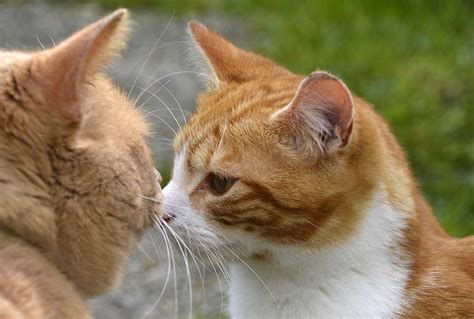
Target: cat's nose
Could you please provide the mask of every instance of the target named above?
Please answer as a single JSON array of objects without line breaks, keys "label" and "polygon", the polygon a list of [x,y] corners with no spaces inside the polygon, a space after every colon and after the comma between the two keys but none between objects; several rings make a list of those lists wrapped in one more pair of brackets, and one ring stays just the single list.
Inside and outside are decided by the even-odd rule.
[{"label": "cat's nose", "polygon": [[176,217],[176,215],[173,211],[180,206],[176,200],[175,196],[183,191],[177,191],[175,182],[172,179],[163,190],[163,198],[164,198],[161,218],[164,222],[169,223],[173,221]]},{"label": "cat's nose", "polygon": [[172,213],[167,212],[163,212],[161,217],[166,223],[170,223],[175,217],[176,216]]}]

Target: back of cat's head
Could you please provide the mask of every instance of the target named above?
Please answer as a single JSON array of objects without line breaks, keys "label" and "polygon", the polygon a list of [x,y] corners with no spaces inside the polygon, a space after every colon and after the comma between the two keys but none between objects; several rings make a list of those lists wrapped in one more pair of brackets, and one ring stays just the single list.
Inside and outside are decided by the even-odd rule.
[{"label": "back of cat's head", "polygon": [[145,139],[148,129],[145,121],[129,100],[101,71],[110,63],[124,45],[128,27],[128,12],[122,9],[86,27],[53,48],[36,52],[0,51],[0,203],[0,230],[6,228],[27,242],[40,247],[77,285],[86,294],[93,294],[103,290],[116,280],[126,256],[132,248],[137,236],[151,223],[159,205],[141,197],[156,197],[160,190]]}]

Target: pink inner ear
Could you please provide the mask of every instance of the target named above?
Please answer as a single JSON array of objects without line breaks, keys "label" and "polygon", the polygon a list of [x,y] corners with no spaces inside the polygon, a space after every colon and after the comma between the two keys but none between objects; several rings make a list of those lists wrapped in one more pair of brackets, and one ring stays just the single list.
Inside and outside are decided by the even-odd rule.
[{"label": "pink inner ear", "polygon": [[351,94],[345,84],[337,78],[325,72],[315,72],[306,78],[300,85],[294,98],[291,103],[291,108],[305,120],[308,127],[318,133],[325,133],[329,132],[336,135],[340,139],[342,146],[348,142],[352,129],[353,105]]}]

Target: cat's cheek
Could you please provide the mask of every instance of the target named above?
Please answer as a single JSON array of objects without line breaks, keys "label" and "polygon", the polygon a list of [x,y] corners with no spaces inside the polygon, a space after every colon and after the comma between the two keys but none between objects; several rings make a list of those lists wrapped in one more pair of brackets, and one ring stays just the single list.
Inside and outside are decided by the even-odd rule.
[{"label": "cat's cheek", "polygon": [[210,196],[211,196],[207,190],[201,188],[193,191],[189,194],[188,198],[189,202],[189,206],[193,208],[196,211],[204,211],[206,207],[208,202],[211,200]]}]

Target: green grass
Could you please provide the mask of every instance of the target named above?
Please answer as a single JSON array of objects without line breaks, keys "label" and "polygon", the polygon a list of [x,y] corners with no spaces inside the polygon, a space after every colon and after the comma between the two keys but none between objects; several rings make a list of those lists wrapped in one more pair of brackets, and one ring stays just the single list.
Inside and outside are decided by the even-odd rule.
[{"label": "green grass", "polygon": [[459,236],[474,234],[474,137],[474,1],[468,1],[279,1],[274,0],[190,1],[151,1],[143,0],[127,1],[101,0],[106,6],[131,5],[157,9],[161,13],[191,16],[197,13],[209,11],[239,19],[252,30],[249,46],[254,50],[268,56],[294,71],[306,74],[316,69],[328,70],[340,76],[355,93],[373,104],[391,125],[400,142],[405,149],[423,191],[446,230],[452,235]]}]

